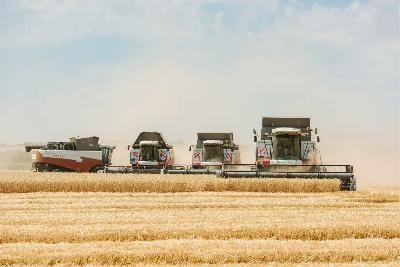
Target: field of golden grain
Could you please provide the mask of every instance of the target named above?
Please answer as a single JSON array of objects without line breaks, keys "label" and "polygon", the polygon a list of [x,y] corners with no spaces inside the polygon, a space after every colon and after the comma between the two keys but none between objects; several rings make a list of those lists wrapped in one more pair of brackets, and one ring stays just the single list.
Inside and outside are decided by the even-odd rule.
[{"label": "field of golden grain", "polygon": [[130,174],[108,174],[92,173],[88,174],[66,173],[39,173],[28,171],[14,172],[16,171],[0,171],[0,193],[19,193],[42,192],[149,192],[165,193],[188,192],[207,192],[205,191],[218,192],[230,191],[239,192],[333,192],[339,190],[340,181],[335,179],[331,180],[305,179],[228,179],[218,178],[214,175],[160,175],[138,174],[134,175]]},{"label": "field of golden grain", "polygon": [[74,174],[0,171],[0,265],[64,264],[68,265],[173,264],[287,264],[320,264],[357,266],[361,263],[400,266],[400,191],[396,189],[373,189],[350,192],[337,191],[338,181],[271,180],[247,179],[241,181],[221,179],[209,176],[191,176],[167,177],[156,175]]}]

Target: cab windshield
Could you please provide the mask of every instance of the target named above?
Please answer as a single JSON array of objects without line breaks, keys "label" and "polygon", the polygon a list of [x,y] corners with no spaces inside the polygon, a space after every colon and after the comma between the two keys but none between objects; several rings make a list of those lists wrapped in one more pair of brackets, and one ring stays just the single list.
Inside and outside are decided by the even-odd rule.
[{"label": "cab windshield", "polygon": [[156,146],[148,145],[142,145],[141,148],[140,159],[143,161],[156,161]]},{"label": "cab windshield", "polygon": [[103,147],[102,149],[101,147],[102,153],[102,162],[105,164],[111,164],[112,150],[113,149],[109,148]]},{"label": "cab windshield", "polygon": [[222,150],[220,145],[204,145],[204,158],[205,162],[221,162],[222,160]]},{"label": "cab windshield", "polygon": [[296,160],[300,159],[300,136],[298,135],[275,135],[273,138],[273,159],[280,160]]}]

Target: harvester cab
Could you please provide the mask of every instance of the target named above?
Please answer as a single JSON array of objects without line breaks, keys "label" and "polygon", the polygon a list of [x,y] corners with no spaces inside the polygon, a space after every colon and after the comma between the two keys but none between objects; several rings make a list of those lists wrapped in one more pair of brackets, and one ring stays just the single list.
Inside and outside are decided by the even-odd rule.
[{"label": "harvester cab", "polygon": [[172,166],[174,163],[174,155],[173,146],[167,144],[164,138],[161,133],[155,132],[143,132],[139,134],[139,135],[133,145],[129,147],[130,151],[130,160],[132,167],[145,168],[162,168],[168,166]]},{"label": "harvester cab", "polygon": [[35,170],[39,172],[46,171],[64,171],[87,172],[95,172],[111,164],[112,153],[116,146],[104,145],[99,144],[99,138],[95,136],[84,138],[75,137],[71,137],[70,141],[62,142],[48,142],[47,144],[25,145],[26,152],[30,152],[31,150],[35,150],[32,156],[32,165]]},{"label": "harvester cab", "polygon": [[314,165],[318,164],[318,152],[316,144],[319,139],[318,137],[312,135],[313,130],[310,127],[310,118],[263,118],[260,141],[258,140],[255,130],[256,152],[256,163],[258,166],[281,165],[303,165]]},{"label": "harvester cab", "polygon": [[223,164],[240,164],[240,155],[239,146],[233,142],[233,133],[198,133],[197,144],[189,147],[189,150],[192,151],[192,167],[196,169],[207,168],[215,168],[220,169]]},{"label": "harvester cab", "polygon": [[111,165],[112,161],[112,153],[115,148],[115,146],[105,145],[100,145],[100,148],[102,152],[102,161],[104,165]]},{"label": "harvester cab", "polygon": [[205,140],[203,143],[203,150],[204,162],[217,163],[217,164],[222,163],[222,159],[223,153],[222,154],[223,148],[223,141],[217,140]]}]

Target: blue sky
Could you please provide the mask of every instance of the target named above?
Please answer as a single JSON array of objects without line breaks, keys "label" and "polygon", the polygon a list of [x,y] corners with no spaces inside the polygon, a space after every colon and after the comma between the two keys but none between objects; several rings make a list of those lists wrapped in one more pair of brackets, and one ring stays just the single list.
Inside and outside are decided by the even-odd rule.
[{"label": "blue sky", "polygon": [[388,175],[398,178],[399,147],[399,4],[396,0],[356,1],[242,1],[238,0],[172,1],[99,1],[0,0],[0,102],[1,142],[10,144],[97,134],[107,140],[131,140],[143,129],[162,131],[173,142],[192,142],[197,131],[233,131],[240,143],[251,145],[251,129],[260,127],[261,116],[284,115],[310,116],[322,135],[321,149],[328,151],[327,160],[352,161],[366,166],[371,158],[388,166]]}]

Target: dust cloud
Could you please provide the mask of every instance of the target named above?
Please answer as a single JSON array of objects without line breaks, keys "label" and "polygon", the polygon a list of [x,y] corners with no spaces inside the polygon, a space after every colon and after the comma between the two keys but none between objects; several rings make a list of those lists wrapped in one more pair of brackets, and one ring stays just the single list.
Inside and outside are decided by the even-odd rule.
[{"label": "dust cloud", "polygon": [[[9,106],[12,119],[2,134],[8,138],[9,142],[45,142],[51,140],[63,140],[70,136],[99,136],[102,143],[117,145],[113,158],[113,165],[129,165],[129,152],[126,147],[132,143],[141,131],[157,131],[163,133],[168,142],[175,147],[175,164],[191,164],[191,154],[187,148],[196,141],[195,133],[200,131],[233,132],[236,143],[240,145],[242,163],[254,163],[255,146],[252,139],[251,129],[260,130],[262,116],[282,116],[311,117],[311,126],[320,128],[322,140],[318,145],[321,151],[323,164],[349,164],[354,165],[359,186],[380,185],[399,186],[399,155],[397,150],[398,138],[398,111],[395,107],[396,103],[392,101],[387,111],[383,105],[387,100],[383,94],[373,96],[350,90],[349,85],[337,82],[332,77],[316,76],[314,69],[309,69],[305,66],[294,66],[285,61],[271,59],[267,60],[260,60],[250,57],[237,60],[234,68],[207,70],[193,68],[166,60],[160,60],[143,65],[138,69],[130,65],[122,66],[111,75],[108,82],[101,85],[90,84],[87,89],[81,89],[81,97],[75,100],[76,109],[59,109],[58,99],[67,99],[72,92],[60,90],[46,96],[40,109],[32,114],[32,119],[28,120],[22,114],[20,118],[13,105]],[[90,120],[77,119],[73,125],[58,123],[72,118],[81,118],[82,114],[101,114],[101,116],[90,115]],[[34,121],[47,125],[59,125],[59,127],[46,127],[40,130]],[[312,95],[317,89],[319,101],[314,101]],[[26,122],[24,132],[16,121]],[[349,112],[349,107],[353,107],[356,102],[358,107]],[[292,79],[281,79],[283,73]],[[29,104],[24,109],[35,109]],[[305,88],[315,88],[310,92]],[[96,94],[91,93],[95,88]],[[49,110],[56,111],[49,114]]]},{"label": "dust cloud", "polygon": [[[327,146],[321,149],[322,160],[323,164],[350,164],[354,166],[355,174],[357,181],[358,188],[363,188],[373,186],[379,186],[400,187],[399,172],[398,151],[394,150],[390,152],[377,151],[372,157],[368,149],[360,150],[356,150],[348,149],[341,151],[336,150],[329,146]],[[31,167],[31,153],[26,153],[23,145],[0,145],[0,169],[21,170],[29,170]],[[127,166],[130,164],[129,159],[129,151],[128,149],[129,141],[106,141],[101,143],[117,146],[113,151],[112,162],[113,165],[122,166]],[[191,153],[188,147],[193,144],[187,141],[177,141],[174,145],[175,165],[191,165]],[[241,163],[254,163],[255,159],[255,146],[252,142],[248,144],[240,144]]]},{"label": "dust cloud", "polygon": [[0,145],[0,169],[7,170],[27,170],[31,168],[31,154],[26,152],[24,146],[20,145]]}]

